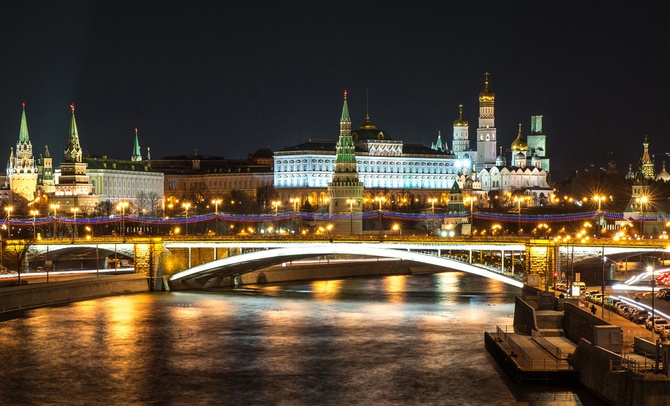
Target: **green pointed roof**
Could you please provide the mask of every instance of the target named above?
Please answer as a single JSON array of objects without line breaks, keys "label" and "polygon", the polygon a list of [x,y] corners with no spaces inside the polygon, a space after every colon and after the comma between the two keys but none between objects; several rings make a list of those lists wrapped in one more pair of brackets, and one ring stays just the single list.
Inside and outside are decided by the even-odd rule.
[{"label": "green pointed roof", "polygon": [[69,141],[75,141],[78,146],[79,141],[78,130],[76,123],[75,115],[74,113],[75,109],[74,108],[74,104],[71,104],[71,112],[72,110],[71,121],[69,131]]},{"label": "green pointed roof", "polygon": [[75,116],[75,108],[73,103],[71,106],[72,114],[67,143],[67,147],[65,151],[65,162],[81,162],[81,149],[78,132]]},{"label": "green pointed roof", "polygon": [[26,116],[25,109],[25,101],[22,105],[23,109],[22,108],[22,113],[20,129],[19,140],[20,143],[28,143],[29,141],[29,135]]},{"label": "green pointed roof", "polygon": [[136,161],[141,161],[142,159],[138,136],[138,130],[139,129],[135,128],[135,139],[133,151],[132,155],[131,160]]},{"label": "green pointed roof", "polygon": [[50,154],[49,150],[48,145],[45,146],[45,150],[44,157],[46,158],[50,158]]},{"label": "green pointed roof", "polygon": [[348,105],[347,100],[347,92],[345,89],[344,94],[344,99],[342,113],[340,121],[346,121],[350,122],[351,121],[349,113]]},{"label": "green pointed roof", "polygon": [[454,182],[450,191],[451,194],[460,194],[461,192],[460,188],[457,181],[454,181]]}]

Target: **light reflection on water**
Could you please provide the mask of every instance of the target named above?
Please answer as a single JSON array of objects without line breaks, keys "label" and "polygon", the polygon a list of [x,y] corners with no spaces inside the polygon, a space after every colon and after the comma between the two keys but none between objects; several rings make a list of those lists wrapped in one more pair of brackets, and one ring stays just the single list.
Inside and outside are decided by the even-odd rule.
[{"label": "light reflection on water", "polygon": [[573,390],[512,384],[484,349],[483,332],[512,322],[513,296],[518,290],[495,281],[455,272],[432,275],[397,276],[374,279],[357,279],[265,286],[219,292],[180,292],[114,297],[28,311],[0,323],[0,404],[176,404],[397,405],[418,404],[461,405],[554,404],[577,405],[581,403]]}]

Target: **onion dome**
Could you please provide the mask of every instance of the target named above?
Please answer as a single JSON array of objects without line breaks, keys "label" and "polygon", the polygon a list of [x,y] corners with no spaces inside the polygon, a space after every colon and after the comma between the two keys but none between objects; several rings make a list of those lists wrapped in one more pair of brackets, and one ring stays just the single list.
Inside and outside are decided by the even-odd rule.
[{"label": "onion dome", "polygon": [[454,121],[453,126],[456,127],[467,127],[468,125],[468,121],[463,119],[463,104],[459,105],[459,117],[458,119]]},{"label": "onion dome", "polygon": [[505,156],[503,153],[503,149],[504,148],[500,147],[500,153],[496,158],[496,166],[502,167],[507,166],[507,161]]},{"label": "onion dome", "polygon": [[393,140],[388,135],[387,131],[380,130],[372,123],[368,114],[366,114],[366,118],[364,123],[360,125],[358,130],[352,131],[352,139],[357,141],[372,140]]},{"label": "onion dome", "polygon": [[484,89],[480,92],[479,97],[479,101],[482,102],[492,102],[496,99],[494,94],[490,89],[490,84],[489,77],[490,75],[487,71],[485,74],[485,82]]},{"label": "onion dome", "polygon": [[528,150],[528,146],[526,142],[523,138],[522,136],[521,129],[522,125],[520,123],[519,125],[519,129],[517,137],[511,144],[511,148],[513,152],[526,151]]},{"label": "onion dome", "polygon": [[662,171],[656,176],[656,180],[659,181],[659,180],[668,183],[666,182],[670,181],[670,175],[666,170],[665,161],[663,161]]}]

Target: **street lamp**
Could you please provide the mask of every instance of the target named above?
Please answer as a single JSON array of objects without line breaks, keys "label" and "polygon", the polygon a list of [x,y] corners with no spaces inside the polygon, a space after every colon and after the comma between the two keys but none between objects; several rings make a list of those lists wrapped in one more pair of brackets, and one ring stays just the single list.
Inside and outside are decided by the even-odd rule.
[{"label": "street lamp", "polygon": [[73,230],[73,244],[76,239],[77,235],[77,227],[76,223],[77,219],[77,213],[79,210],[79,208],[78,207],[77,207],[70,208],[74,215]]},{"label": "street lamp", "polygon": [[57,229],[56,231],[57,221],[56,217],[57,215],[57,210],[59,207],[59,205],[57,204],[51,204],[50,207],[53,211],[53,237],[56,238],[57,238]]},{"label": "street lamp", "polygon": [[435,212],[435,203],[437,202],[437,198],[430,198],[429,197],[428,202],[431,203],[431,211],[433,215]]},{"label": "street lamp", "polygon": [[521,202],[525,199],[519,196],[515,196],[513,200],[517,203],[518,207],[518,235],[522,234],[521,233],[520,219],[521,207]]},{"label": "street lamp", "polygon": [[655,319],[654,321],[655,313],[655,304],[654,300],[655,296],[655,285],[656,281],[654,275],[654,270],[653,266],[648,266],[646,271],[650,272],[651,276],[651,286],[652,290],[651,295],[652,307],[651,322],[652,320],[651,327],[651,333],[652,331],[651,341],[654,342],[655,324]]},{"label": "street lamp", "polygon": [[375,201],[378,201],[379,205],[378,213],[379,217],[379,233],[381,236],[382,230],[382,205],[386,200],[386,198],[382,196],[377,196],[376,198],[375,196]]},{"label": "street lamp", "polygon": [[602,224],[603,222],[601,208],[602,203],[606,201],[606,196],[602,195],[596,195],[592,198],[597,202],[598,206],[597,211],[598,218],[599,232],[599,237],[602,233]]},{"label": "street lamp", "polygon": [[13,206],[7,206],[6,205],[5,210],[7,213],[7,217],[8,235],[8,239],[12,238],[11,237],[11,213],[13,210]]},{"label": "street lamp", "polygon": [[289,200],[293,207],[294,214],[296,211],[297,213],[298,206],[300,202],[300,198],[296,198],[298,197],[294,198],[290,198]]},{"label": "street lamp", "polygon": [[125,201],[122,201],[118,203],[116,208],[121,211],[122,215],[121,228],[120,233],[123,239],[125,240],[125,209],[129,206],[129,202]]},{"label": "street lamp", "polygon": [[190,203],[186,202],[185,201],[182,205],[182,206],[185,210],[185,221],[186,219],[185,228],[185,235],[189,236],[188,235],[188,210],[190,209],[191,205]]},{"label": "street lamp", "polygon": [[36,230],[35,225],[36,219],[36,215],[39,214],[39,211],[35,210],[31,210],[30,213],[33,217],[33,240],[36,240]]},{"label": "street lamp", "polygon": [[215,234],[218,233],[218,205],[222,203],[222,199],[213,199],[211,203],[215,205]]},{"label": "street lamp", "polygon": [[466,199],[470,204],[470,221],[471,227],[473,226],[473,222],[474,218],[473,214],[474,208],[474,204],[477,200],[477,198],[473,196]]},{"label": "street lamp", "polygon": [[281,204],[281,202],[277,200],[273,201],[272,200],[271,204],[275,211],[275,217],[278,217],[278,209]]},{"label": "street lamp", "polygon": [[636,198],[636,202],[638,202],[640,207],[641,216],[640,217],[640,236],[643,237],[644,235],[643,229],[644,219],[644,212],[645,206],[649,201],[649,197],[645,195]]}]

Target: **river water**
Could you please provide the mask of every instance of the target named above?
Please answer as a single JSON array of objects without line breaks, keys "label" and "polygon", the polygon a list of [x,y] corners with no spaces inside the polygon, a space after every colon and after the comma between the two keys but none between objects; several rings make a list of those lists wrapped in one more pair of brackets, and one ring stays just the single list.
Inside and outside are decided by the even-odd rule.
[{"label": "river water", "polygon": [[513,384],[484,348],[483,333],[513,322],[513,297],[519,290],[499,282],[457,272],[437,274],[326,281],[213,292],[173,292],[118,296],[4,315],[0,324],[0,404],[5,405],[188,405],[583,405],[599,404],[578,388],[532,384]]}]

